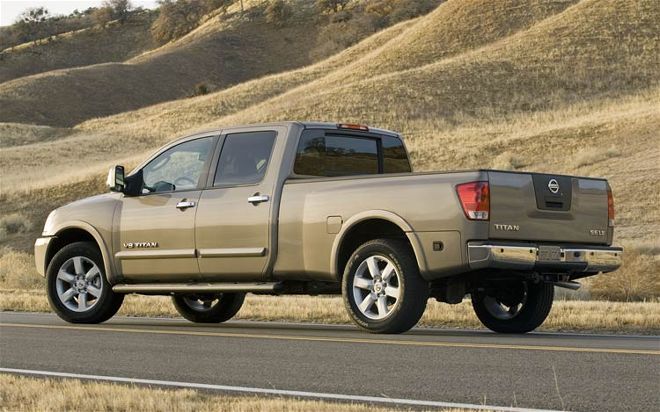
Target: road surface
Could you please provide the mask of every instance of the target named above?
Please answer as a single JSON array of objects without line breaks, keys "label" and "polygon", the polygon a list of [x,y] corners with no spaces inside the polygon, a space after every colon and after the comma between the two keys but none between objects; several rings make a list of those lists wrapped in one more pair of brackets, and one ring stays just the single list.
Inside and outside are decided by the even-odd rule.
[{"label": "road surface", "polygon": [[660,336],[626,336],[538,333],[514,336],[499,335],[484,331],[417,329],[402,335],[371,335],[346,326],[233,321],[222,325],[200,326],[182,320],[117,317],[102,325],[70,325],[50,314],[0,312],[0,370],[55,372],[88,375],[92,378],[109,377],[118,381],[157,380],[165,385],[189,384],[203,389],[266,394],[289,394],[330,399],[327,395],[350,401],[395,399],[403,406],[431,407],[451,403],[527,408],[577,410],[660,410]]}]

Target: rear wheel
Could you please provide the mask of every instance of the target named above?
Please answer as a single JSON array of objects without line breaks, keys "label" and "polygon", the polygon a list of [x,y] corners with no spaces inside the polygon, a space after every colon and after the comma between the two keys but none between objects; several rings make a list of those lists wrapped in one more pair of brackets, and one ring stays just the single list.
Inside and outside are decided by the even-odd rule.
[{"label": "rear wheel", "polygon": [[239,311],[243,304],[245,297],[245,293],[223,293],[219,294],[198,294],[176,295],[172,297],[173,303],[176,309],[181,316],[190,321],[196,323],[219,323],[224,322],[232,318]]},{"label": "rear wheel", "polygon": [[111,286],[106,279],[102,256],[96,245],[90,242],[76,242],[66,246],[56,253],[48,266],[46,279],[48,299],[51,307],[58,316],[68,322],[77,323],[98,323],[108,320],[118,311],[123,301],[124,295],[113,292]]},{"label": "rear wheel", "polygon": [[389,239],[379,239],[365,243],[354,252],[347,264],[342,283],[342,293],[346,308],[353,321],[362,328],[372,333],[402,333],[416,325],[425,310],[429,294],[428,283],[420,276],[418,267],[409,245],[402,241]]},{"label": "rear wheel", "polygon": [[498,287],[472,293],[472,305],[477,316],[483,325],[496,332],[503,333],[525,333],[534,330],[544,322],[551,309],[554,296],[554,285],[542,282],[536,283],[528,281],[519,281],[515,282],[508,282]]}]

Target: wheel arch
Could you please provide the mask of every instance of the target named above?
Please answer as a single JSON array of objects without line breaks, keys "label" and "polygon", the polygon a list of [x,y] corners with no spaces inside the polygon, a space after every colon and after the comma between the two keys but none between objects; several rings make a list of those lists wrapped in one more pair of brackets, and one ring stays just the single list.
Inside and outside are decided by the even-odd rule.
[{"label": "wheel arch", "polygon": [[333,243],[331,255],[331,267],[334,278],[338,280],[342,278],[345,266],[351,255],[359,246],[367,241],[379,238],[399,238],[406,241],[410,246],[421,273],[425,271],[426,267],[421,245],[412,228],[408,222],[400,216],[392,212],[381,210],[372,210],[363,212],[353,216],[346,221]]},{"label": "wheel arch", "polygon": [[52,259],[59,250],[68,245],[76,242],[87,241],[94,243],[98,248],[102,256],[105,275],[108,282],[112,284],[114,272],[108,253],[107,245],[100,233],[91,225],[85,222],[75,222],[67,224],[65,227],[58,228],[55,232],[54,238],[48,246],[45,262],[45,269],[46,271]]}]

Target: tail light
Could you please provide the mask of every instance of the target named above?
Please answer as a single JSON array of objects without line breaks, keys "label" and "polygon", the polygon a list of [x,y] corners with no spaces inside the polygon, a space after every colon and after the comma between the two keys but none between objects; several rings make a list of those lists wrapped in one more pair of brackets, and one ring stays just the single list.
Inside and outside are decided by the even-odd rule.
[{"label": "tail light", "polygon": [[490,204],[490,198],[489,183],[485,181],[478,181],[457,185],[456,187],[457,193],[461,203],[464,212],[467,218],[471,220],[489,220]]},{"label": "tail light", "polygon": [[610,187],[608,186],[607,190],[608,202],[608,226],[613,228],[614,224],[615,214],[614,205],[614,201],[612,192]]}]

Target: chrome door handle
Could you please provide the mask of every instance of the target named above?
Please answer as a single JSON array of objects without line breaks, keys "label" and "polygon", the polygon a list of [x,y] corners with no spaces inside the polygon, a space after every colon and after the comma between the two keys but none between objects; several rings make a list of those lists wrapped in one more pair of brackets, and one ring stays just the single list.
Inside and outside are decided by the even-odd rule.
[{"label": "chrome door handle", "polygon": [[183,201],[178,202],[176,206],[178,209],[182,210],[193,207],[195,206],[195,202],[191,201],[181,200]]},{"label": "chrome door handle", "polygon": [[270,199],[268,195],[263,195],[255,194],[255,195],[248,197],[248,202],[254,205],[264,202],[266,202]]}]

